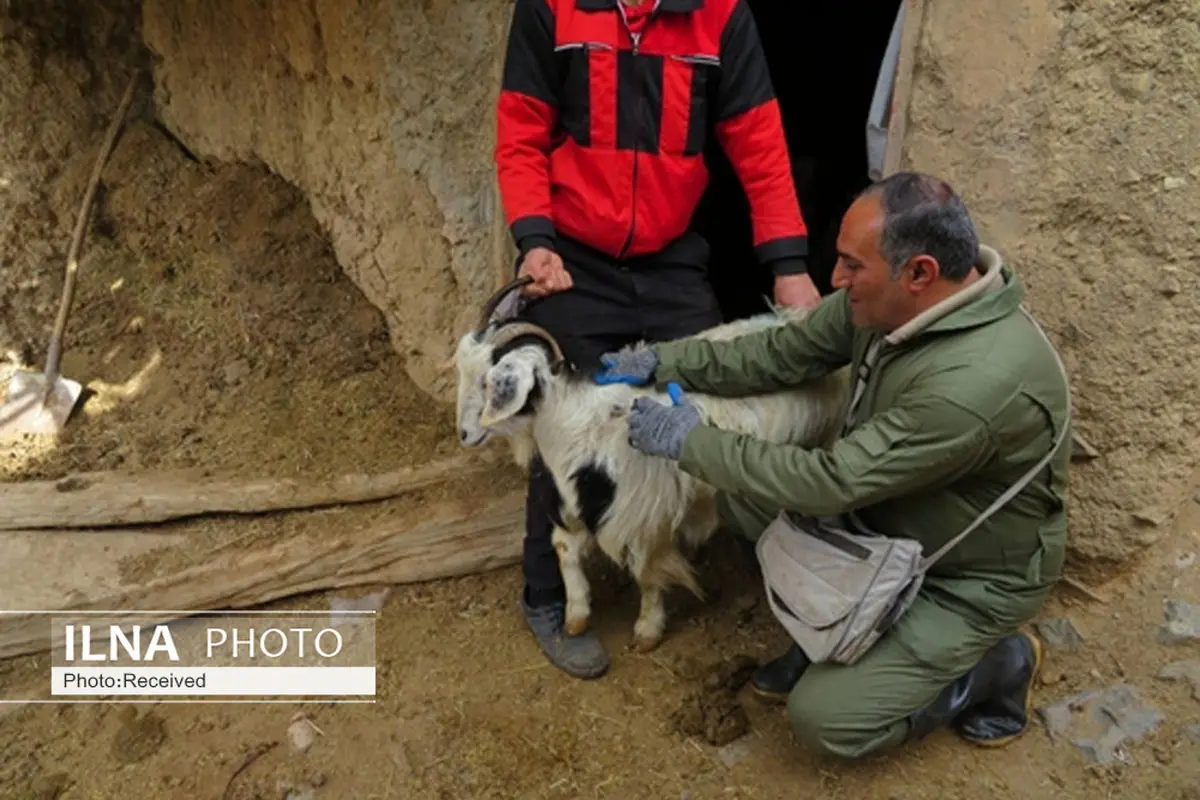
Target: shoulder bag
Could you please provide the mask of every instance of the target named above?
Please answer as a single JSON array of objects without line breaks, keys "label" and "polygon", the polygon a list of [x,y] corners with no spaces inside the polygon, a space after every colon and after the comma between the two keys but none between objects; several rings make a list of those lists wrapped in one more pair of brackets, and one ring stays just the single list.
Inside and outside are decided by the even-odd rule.
[{"label": "shoulder bag", "polygon": [[[871,532],[851,512],[848,526],[839,523],[837,518],[815,518],[788,511],[781,512],[766,529],[755,546],[771,611],[811,661],[853,664],[912,606],[929,568],[1023,489],[1047,465],[1063,443],[1071,423],[1068,380],[1068,416],[1049,452],[965,529],[927,558],[920,543],[914,539],[890,537]],[[848,427],[860,402],[883,339],[877,340],[866,353],[846,417]],[[1050,347],[1066,381],[1067,377],[1061,358],[1038,323],[1025,312]]]}]

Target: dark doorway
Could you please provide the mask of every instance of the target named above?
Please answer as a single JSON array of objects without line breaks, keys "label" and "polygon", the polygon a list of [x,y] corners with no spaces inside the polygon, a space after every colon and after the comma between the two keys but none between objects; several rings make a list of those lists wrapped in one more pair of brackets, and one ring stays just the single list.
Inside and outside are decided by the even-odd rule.
[{"label": "dark doorway", "polygon": [[[879,70],[901,0],[860,0],[853,2],[802,0],[749,0],[764,46],[788,137],[793,173],[810,238],[809,270],[821,294],[829,293],[839,221],[855,195],[869,184],[865,128]],[[727,320],[767,310],[765,299],[771,297],[773,277],[754,260],[748,202],[731,166],[714,139],[706,156],[712,181],[696,215],[696,227],[712,245],[712,280]]]}]

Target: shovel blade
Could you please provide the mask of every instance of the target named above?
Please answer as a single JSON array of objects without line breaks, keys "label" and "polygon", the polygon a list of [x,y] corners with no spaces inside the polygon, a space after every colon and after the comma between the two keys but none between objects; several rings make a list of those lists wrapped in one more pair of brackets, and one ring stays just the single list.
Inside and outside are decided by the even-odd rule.
[{"label": "shovel blade", "polygon": [[43,404],[42,400],[46,385],[45,375],[37,372],[18,371],[11,377],[6,402],[0,409],[0,435],[25,433],[32,434],[55,434],[63,429],[82,392],[82,386],[77,382],[60,377],[55,380],[52,391]]}]

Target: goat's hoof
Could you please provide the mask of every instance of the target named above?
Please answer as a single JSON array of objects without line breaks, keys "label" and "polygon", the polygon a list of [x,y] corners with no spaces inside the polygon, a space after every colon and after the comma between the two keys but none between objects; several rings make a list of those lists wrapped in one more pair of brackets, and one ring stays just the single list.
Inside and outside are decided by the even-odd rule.
[{"label": "goat's hoof", "polygon": [[573,636],[581,635],[586,632],[589,626],[589,616],[579,616],[577,617],[568,617],[565,623],[564,629],[567,634]]},{"label": "goat's hoof", "polygon": [[641,653],[648,653],[658,647],[662,640],[662,636],[656,636],[636,635],[631,644],[631,648],[634,652]]}]

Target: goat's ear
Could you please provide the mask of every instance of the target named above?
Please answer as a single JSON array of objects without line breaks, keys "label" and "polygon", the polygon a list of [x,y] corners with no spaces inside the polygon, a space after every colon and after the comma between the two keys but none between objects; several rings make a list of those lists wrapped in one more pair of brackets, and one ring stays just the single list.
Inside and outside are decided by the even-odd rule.
[{"label": "goat's ear", "polygon": [[534,372],[530,364],[504,358],[487,372],[485,379],[485,402],[480,421],[484,427],[490,427],[511,418],[520,412],[525,406],[536,382]]}]

